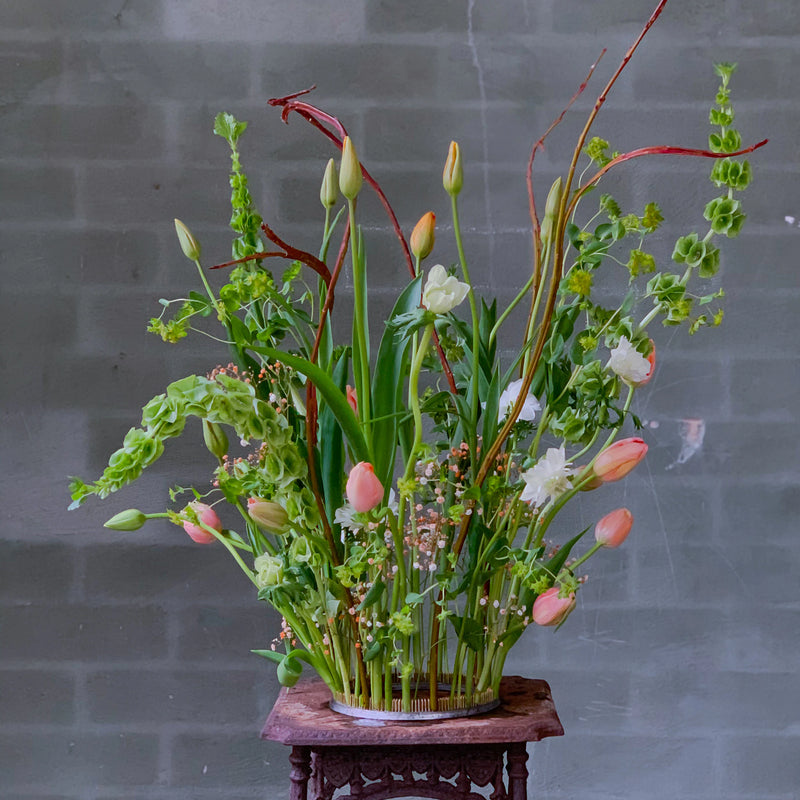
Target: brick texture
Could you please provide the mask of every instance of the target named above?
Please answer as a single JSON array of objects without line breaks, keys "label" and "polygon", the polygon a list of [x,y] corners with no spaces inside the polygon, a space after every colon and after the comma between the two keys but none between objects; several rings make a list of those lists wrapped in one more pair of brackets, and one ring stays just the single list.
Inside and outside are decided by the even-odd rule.
[{"label": "brick texture", "polygon": [[[287,749],[258,741],[258,731],[278,691],[274,668],[248,651],[270,645],[280,622],[219,549],[193,547],[178,528],[161,521],[134,533],[106,531],[101,523],[127,506],[161,511],[171,484],[206,486],[212,461],[198,441],[176,440],[136,487],[68,514],[67,475],[95,475],[147,402],[167,382],[228,360],[226,350],[196,339],[171,348],[144,332],[162,297],[183,296],[194,274],[174,242],[173,217],[190,224],[213,262],[229,258],[228,152],[211,127],[221,109],[251,121],[240,147],[255,199],[283,237],[314,251],[321,226],[317,195],[323,167],[333,148],[298,116],[286,127],[265,100],[318,84],[312,100],[341,118],[394,205],[406,232],[429,207],[438,215],[436,259],[448,264],[457,257],[440,172],[449,139],[459,139],[465,156],[465,189],[460,208],[475,283],[507,303],[531,271],[524,170],[531,146],[563,107],[604,45],[596,79],[536,157],[536,184],[543,192],[565,169],[585,114],[657,0],[323,0],[239,0],[4,1],[0,6],[0,258],[4,279],[0,293],[0,493],[0,796],[22,800],[248,800],[288,796]],[[770,137],[770,145],[753,158],[757,178],[742,198],[749,222],[736,242],[723,242],[723,270],[710,286],[726,288],[724,327],[689,338],[684,330],[658,329],[658,372],[634,402],[651,449],[646,461],[627,481],[579,497],[562,520],[578,531],[620,504],[631,508],[637,523],[625,547],[594,559],[577,610],[562,631],[531,630],[509,656],[507,670],[548,679],[568,735],[532,747],[530,792],[542,800],[789,800],[798,796],[800,569],[800,462],[797,445],[797,255],[800,239],[798,164],[800,20],[794,0],[673,0],[607,101],[595,131],[620,149],[658,143],[705,147],[714,60],[739,61],[733,82],[738,124],[748,140]],[[600,185],[633,211],[652,198],[661,204],[668,224],[651,240],[660,265],[669,265],[673,237],[700,228],[703,205],[714,195],[705,164],[659,158],[625,166]],[[375,338],[408,273],[377,202],[366,194],[360,201],[367,237]],[[523,314],[514,316],[500,346],[513,358]],[[687,426],[703,423],[704,439],[696,451],[687,445]],[[347,273],[338,297],[343,309],[353,301]],[[625,287],[622,267],[602,290]]]}]

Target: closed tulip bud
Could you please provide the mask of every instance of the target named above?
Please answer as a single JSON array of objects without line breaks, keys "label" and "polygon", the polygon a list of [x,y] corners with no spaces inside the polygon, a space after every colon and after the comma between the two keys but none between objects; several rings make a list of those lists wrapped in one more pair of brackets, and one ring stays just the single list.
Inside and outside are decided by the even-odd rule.
[{"label": "closed tulip bud", "polygon": [[228,439],[224,431],[220,425],[204,419],[202,425],[204,442],[209,451],[221,461],[228,451]]},{"label": "closed tulip bud", "polygon": [[327,164],[320,190],[320,201],[324,208],[331,208],[335,206],[338,200],[339,195],[339,191],[336,166],[333,158],[330,158]]},{"label": "closed tulip bud", "polygon": [[600,479],[605,483],[617,481],[624,477],[634,469],[647,453],[648,446],[641,438],[634,437],[622,440],[613,444],[601,453],[594,462],[593,471],[596,477]]},{"label": "closed tulip bud", "polygon": [[128,509],[117,514],[107,521],[104,525],[104,527],[115,530],[126,531],[130,531],[140,529],[147,520],[147,516],[141,511],[134,509]]},{"label": "closed tulip bud", "polygon": [[[222,523],[213,508],[199,501],[195,501],[189,504],[189,508],[196,514],[198,520],[206,526],[218,532],[222,531]],[[213,534],[198,524],[187,520],[183,522],[183,527],[185,531],[194,542],[201,544],[209,544],[214,542],[216,538]]]},{"label": "closed tulip bud", "polygon": [[430,211],[423,215],[414,228],[410,238],[410,247],[413,254],[420,260],[426,258],[431,252],[434,246],[435,238],[435,224],[436,218],[434,213]]},{"label": "closed tulip bud", "polygon": [[250,497],[247,502],[247,512],[251,519],[260,527],[276,534],[280,534],[285,532],[289,520],[287,512],[281,506],[276,503],[256,497]]},{"label": "closed tulip bud", "polygon": [[184,223],[178,219],[174,219],[176,231],[182,251],[187,258],[192,261],[196,261],[200,259],[201,249],[199,243]]},{"label": "closed tulip bud", "polygon": [[358,409],[357,396],[356,392],[354,388],[348,384],[346,387],[346,398],[348,403],[356,416],[358,415]]},{"label": "closed tulip bud", "polygon": [[547,197],[544,216],[541,228],[541,238],[544,242],[550,239],[560,204],[562,188],[562,178],[559,176],[552,185]]},{"label": "closed tulip bud", "polygon": [[598,543],[610,548],[615,548],[622,544],[627,537],[632,527],[634,519],[632,513],[626,508],[619,508],[606,515],[595,526],[595,538]]},{"label": "closed tulip bud", "polygon": [[575,594],[571,593],[566,597],[559,597],[560,587],[554,586],[538,596],[534,602],[532,610],[532,618],[535,623],[542,626],[556,626],[565,620],[574,608],[576,603]]},{"label": "closed tulip bud", "polygon": [[384,488],[375,474],[373,465],[367,462],[360,462],[351,469],[346,485],[346,491],[347,499],[357,512],[365,512],[371,510],[381,503],[384,495]]},{"label": "closed tulip bud", "polygon": [[463,171],[461,161],[460,147],[457,142],[451,140],[443,173],[443,185],[446,192],[452,197],[458,196],[463,186]]},{"label": "closed tulip bud", "polygon": [[363,182],[362,170],[352,141],[348,135],[344,140],[343,145],[339,175],[339,188],[343,196],[349,200],[354,200],[359,193]]}]

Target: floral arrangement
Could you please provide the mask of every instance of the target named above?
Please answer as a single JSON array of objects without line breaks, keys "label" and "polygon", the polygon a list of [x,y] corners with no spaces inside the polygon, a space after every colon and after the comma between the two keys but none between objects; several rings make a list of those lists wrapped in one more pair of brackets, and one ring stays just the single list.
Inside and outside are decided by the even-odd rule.
[{"label": "floral arrangement", "polygon": [[[115,530],[135,530],[152,518],[169,518],[199,544],[219,543],[236,560],[258,595],[281,613],[282,630],[271,646],[254,652],[276,662],[281,683],[293,685],[306,661],[345,705],[377,710],[454,709],[486,703],[497,694],[507,653],[529,626],[561,626],[574,607],[584,563],[600,551],[621,545],[634,519],[626,508],[611,510],[595,525],[591,546],[582,543],[587,531],[559,530],[557,515],[579,492],[599,489],[626,476],[646,456],[647,444],[639,437],[620,438],[635,392],[650,380],[657,360],[649,329],[656,321],[694,331],[720,323],[722,290],[703,289],[718,271],[720,256],[714,237],[736,237],[745,218],[738,195],[750,182],[750,165],[740,157],[765,143],[742,149],[730,98],[731,63],[715,66],[720,83],[709,118],[714,127],[705,150],[660,146],[619,153],[589,133],[610,89],[667,0],[663,0],[592,108],[565,175],[552,183],[542,209],[533,191],[533,163],[545,137],[533,145],[527,171],[532,239],[531,275],[507,307],[477,296],[462,240],[458,201],[464,182],[460,145],[452,141],[443,170],[443,188],[450,200],[453,238],[445,264],[428,265],[434,246],[436,221],[432,212],[423,214],[407,241],[391,207],[338,120],[294,95],[270,101],[286,117],[297,112],[342,149],[340,165],[329,160],[321,183],[322,233],[318,254],[302,251],[287,243],[258,215],[238,150],[246,124],[225,113],[217,116],[214,130],[231,148],[233,260],[213,269],[228,269],[226,283],[214,291],[201,264],[201,246],[183,222],[174,223],[184,255],[197,265],[201,289],[182,300],[168,301],[149,329],[170,343],[219,322],[232,363],[173,383],[144,407],[141,426],[131,429],[97,482],[72,482],[73,508],[92,495],[104,498],[137,478],[194,416],[216,465],[209,487],[172,490],[172,501],[189,491],[190,501],[165,512],[122,511],[105,524]],[[664,220],[656,202],[626,212],[606,193],[588,216],[578,205],[611,169],[648,154],[713,158],[711,182],[720,192],[702,211],[708,230],[680,235],[671,254],[673,266],[659,269],[645,242]],[[378,340],[371,340],[366,236],[359,224],[358,199],[366,184],[380,195],[410,273]],[[352,338],[336,342],[332,325],[338,281],[348,260],[353,273]],[[608,271],[625,272],[630,286],[618,303],[602,302],[597,288]],[[498,343],[511,321],[524,332],[515,359],[503,364]],[[226,503],[237,522],[222,523]],[[277,260],[289,265],[279,274],[269,268]]]}]

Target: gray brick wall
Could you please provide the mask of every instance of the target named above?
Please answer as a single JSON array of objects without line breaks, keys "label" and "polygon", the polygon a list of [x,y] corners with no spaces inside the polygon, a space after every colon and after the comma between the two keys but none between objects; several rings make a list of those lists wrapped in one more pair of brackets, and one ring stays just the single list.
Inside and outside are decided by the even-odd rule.
[{"label": "gray brick wall", "polygon": [[[226,146],[211,134],[213,115],[224,108],[252,121],[243,152],[262,211],[290,238],[313,243],[306,215],[314,205],[326,144],[296,117],[287,129],[264,100],[318,83],[317,102],[342,116],[408,227],[428,203],[446,220],[439,176],[447,140],[458,137],[464,147],[468,186],[462,210],[478,281],[508,299],[509,284],[525,274],[528,255],[523,170],[529,147],[570,95],[603,45],[609,47],[595,86],[608,76],[656,0],[294,0],[194,0],[5,0],[0,7],[0,326],[2,494],[0,537],[0,796],[12,800],[234,800],[286,796],[288,766],[285,749],[256,738],[277,691],[274,672],[248,653],[272,639],[277,624],[219,552],[192,546],[173,526],[156,524],[136,534],[109,533],[100,524],[120,508],[162,506],[166,483],[205,480],[205,450],[189,442],[177,442],[150,476],[118,498],[68,514],[65,475],[94,475],[147,401],[169,380],[213,365],[195,344],[172,349],[143,333],[158,297],[186,289],[187,267],[175,244],[171,218],[183,217],[219,261],[226,256]],[[728,315],[723,328],[689,343],[682,331],[659,336],[659,373],[637,402],[652,450],[645,467],[601,500],[593,495],[569,513],[587,524],[612,503],[628,503],[638,522],[625,548],[600,560],[564,630],[530,632],[509,659],[509,669],[548,679],[568,735],[532,747],[530,792],[541,800],[787,800],[800,797],[799,491],[797,318],[800,199],[798,188],[800,17],[794,0],[674,0],[610,99],[597,129],[619,147],[668,142],[702,147],[714,60],[739,60],[734,88],[742,131],[773,142],[758,157],[757,181],[745,196],[750,224],[723,256]],[[710,190],[703,176],[661,158],[619,173],[612,191],[637,203],[656,198],[667,212],[672,232],[693,225]],[[376,210],[371,284],[382,307],[404,278]],[[543,186],[562,170],[581,118],[576,110],[539,160]],[[682,464],[681,433],[685,419],[704,420],[704,447]],[[446,223],[438,241],[447,258]],[[591,88],[575,109],[589,108]]]}]

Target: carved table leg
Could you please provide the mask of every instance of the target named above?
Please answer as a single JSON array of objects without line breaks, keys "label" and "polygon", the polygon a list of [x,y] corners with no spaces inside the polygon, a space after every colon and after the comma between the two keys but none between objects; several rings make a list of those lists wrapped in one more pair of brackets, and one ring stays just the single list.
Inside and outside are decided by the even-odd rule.
[{"label": "carved table leg", "polygon": [[507,762],[508,782],[509,790],[508,794],[509,800],[527,800],[527,786],[528,770],[526,766],[528,755],[525,743],[513,743],[508,745],[507,758]]},{"label": "carved table leg", "polygon": [[293,746],[289,758],[291,766],[290,775],[290,783],[291,781],[289,800],[308,800],[308,782],[311,771],[310,754],[310,749],[306,747]]}]

